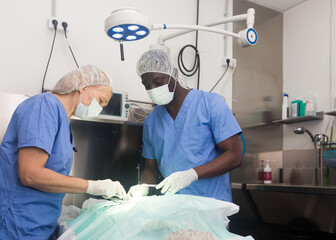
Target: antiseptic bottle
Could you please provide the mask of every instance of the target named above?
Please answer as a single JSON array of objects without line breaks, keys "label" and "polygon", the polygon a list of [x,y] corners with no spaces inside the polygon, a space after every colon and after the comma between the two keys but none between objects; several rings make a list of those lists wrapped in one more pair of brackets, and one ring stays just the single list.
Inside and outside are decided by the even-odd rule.
[{"label": "antiseptic bottle", "polygon": [[288,93],[285,91],[284,90],[283,96],[282,111],[282,119],[288,119],[289,117],[289,109],[288,98],[289,100]]}]

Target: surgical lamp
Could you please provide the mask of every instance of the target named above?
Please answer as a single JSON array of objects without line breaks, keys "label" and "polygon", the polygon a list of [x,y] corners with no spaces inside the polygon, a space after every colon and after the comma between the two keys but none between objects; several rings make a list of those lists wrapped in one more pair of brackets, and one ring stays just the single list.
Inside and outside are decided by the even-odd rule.
[{"label": "surgical lamp", "polygon": [[[237,38],[238,44],[242,47],[246,47],[255,45],[257,41],[257,32],[253,29],[255,12],[253,8],[248,9],[246,14],[243,14],[225,18],[215,22],[207,24],[203,26],[197,25],[171,24],[150,24],[149,18],[136,9],[126,8],[113,11],[105,21],[105,31],[107,35],[120,43],[121,56],[123,61],[123,41],[134,41],[142,39],[149,35],[151,31],[155,30],[174,29],[186,29],[188,30],[162,37],[161,35],[159,38],[159,44],[163,45],[166,40],[185,34],[189,32],[198,30],[216,33]],[[247,28],[237,33],[232,32],[212,27],[213,26],[231,22],[243,21],[246,20]]]}]

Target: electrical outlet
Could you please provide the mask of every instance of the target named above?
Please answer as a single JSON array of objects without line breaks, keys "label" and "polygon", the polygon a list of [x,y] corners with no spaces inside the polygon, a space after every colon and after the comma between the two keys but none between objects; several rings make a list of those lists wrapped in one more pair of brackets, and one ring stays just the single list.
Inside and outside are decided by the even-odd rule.
[{"label": "electrical outlet", "polygon": [[229,66],[235,68],[237,65],[237,60],[233,58],[227,57],[224,56],[221,61],[221,66],[226,67],[227,67],[227,63],[226,60],[229,59],[230,59],[230,61]]},{"label": "electrical outlet", "polygon": [[[62,24],[62,22],[66,22],[69,26],[69,22],[63,19],[51,17],[48,20],[48,28],[53,31],[54,31],[54,25],[52,23],[53,20],[57,20],[58,21],[57,30],[61,31],[63,32],[64,30]],[[69,28],[68,29],[67,27],[66,32],[69,32]]]}]

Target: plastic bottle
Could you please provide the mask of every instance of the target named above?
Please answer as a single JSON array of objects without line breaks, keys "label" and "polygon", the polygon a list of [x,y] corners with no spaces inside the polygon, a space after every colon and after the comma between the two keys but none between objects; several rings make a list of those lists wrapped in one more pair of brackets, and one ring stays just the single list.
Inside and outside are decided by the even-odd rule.
[{"label": "plastic bottle", "polygon": [[296,100],[291,102],[291,116],[292,118],[299,117],[300,115],[300,107],[302,103],[302,100],[300,100],[297,98]]},{"label": "plastic bottle", "polygon": [[272,160],[265,160],[266,164],[266,167],[264,169],[264,184],[268,184],[272,183],[272,170],[269,165],[269,162]]},{"label": "plastic bottle", "polygon": [[314,97],[311,93],[307,95],[306,100],[305,112],[306,116],[316,116],[316,102]]},{"label": "plastic bottle", "polygon": [[270,110],[269,104],[271,101],[271,96],[264,96],[262,99],[265,103],[264,111],[262,113],[262,122],[267,123],[271,123],[272,121],[272,115],[271,108]]},{"label": "plastic bottle", "polygon": [[305,99],[304,98],[300,104],[299,111],[299,117],[302,117],[306,115],[305,113],[306,103]]},{"label": "plastic bottle", "polygon": [[261,159],[260,164],[258,167],[258,178],[257,182],[259,183],[263,183],[264,179],[264,163],[263,165],[264,160],[262,160]]},{"label": "plastic bottle", "polygon": [[289,117],[289,109],[288,98],[289,100],[288,93],[285,91],[284,90],[283,96],[282,111],[282,119],[288,119]]}]

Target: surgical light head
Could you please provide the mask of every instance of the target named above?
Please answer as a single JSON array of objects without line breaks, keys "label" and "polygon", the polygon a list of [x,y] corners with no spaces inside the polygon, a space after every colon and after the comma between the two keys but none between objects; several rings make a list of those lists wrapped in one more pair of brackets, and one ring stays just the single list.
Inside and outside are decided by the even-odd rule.
[{"label": "surgical light head", "polygon": [[248,29],[243,30],[238,33],[239,34],[239,38],[237,39],[238,43],[241,47],[246,47],[255,45],[257,41],[257,35],[256,31],[252,28],[248,28]]},{"label": "surgical light head", "polygon": [[109,17],[105,21],[105,31],[108,36],[118,41],[133,41],[141,39],[145,37],[149,34],[152,27],[147,16],[143,15],[139,10],[128,8],[126,9],[120,9],[112,12]]}]

